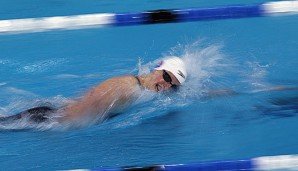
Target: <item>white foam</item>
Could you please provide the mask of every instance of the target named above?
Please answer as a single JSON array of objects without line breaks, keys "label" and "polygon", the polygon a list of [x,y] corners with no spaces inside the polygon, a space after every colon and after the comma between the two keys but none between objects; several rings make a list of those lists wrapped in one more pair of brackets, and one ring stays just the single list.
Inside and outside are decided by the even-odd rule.
[{"label": "white foam", "polygon": [[60,65],[66,62],[66,60],[62,58],[60,59],[59,57],[58,59],[54,58],[55,59],[49,59],[40,61],[36,61],[32,63],[26,64],[25,66],[21,66],[21,67],[17,69],[18,72],[25,73],[42,72],[47,70],[51,68],[51,67],[55,67]]},{"label": "white foam", "polygon": [[0,86],[6,85],[8,83],[4,82],[0,82]]},{"label": "white foam", "polygon": [[22,95],[31,96],[36,96],[34,93],[21,89],[13,87],[9,87],[8,86],[7,91],[9,91],[14,94]]},{"label": "white foam", "polygon": [[72,74],[60,74],[55,76],[54,77],[54,78],[61,79],[70,79],[77,78],[81,78],[81,76]]}]

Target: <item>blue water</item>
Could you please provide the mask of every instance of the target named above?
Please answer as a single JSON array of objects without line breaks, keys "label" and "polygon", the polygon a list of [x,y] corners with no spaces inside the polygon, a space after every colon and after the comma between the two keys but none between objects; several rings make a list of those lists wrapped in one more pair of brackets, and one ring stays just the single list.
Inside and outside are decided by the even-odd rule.
[{"label": "blue water", "polygon": [[[10,115],[31,107],[49,103],[59,106],[67,101],[81,96],[90,88],[111,77],[120,75],[145,73],[155,60],[168,55],[175,54],[185,59],[189,67],[190,76],[184,87],[178,92],[172,95],[157,95],[153,97],[148,95],[143,102],[130,108],[117,117],[100,124],[92,125],[79,129],[61,130],[46,126],[24,131],[17,129],[27,125],[11,125],[0,130],[0,170],[56,170],[86,168],[96,168],[159,164],[172,164],[214,160],[242,159],[260,156],[298,153],[297,123],[298,90],[270,91],[263,91],[277,86],[290,87],[298,87],[297,64],[298,29],[297,16],[282,16],[231,20],[153,25],[127,27],[107,28],[10,35],[0,35],[0,114]],[[18,0],[11,1],[3,0],[0,3],[1,19],[7,19],[93,13],[138,11],[167,8],[203,7],[230,4],[261,3],[265,1],[189,1],[142,1],[102,2],[93,0],[87,1],[29,0],[25,2]],[[211,97],[205,94],[211,90],[226,90],[239,93],[231,95]]]}]

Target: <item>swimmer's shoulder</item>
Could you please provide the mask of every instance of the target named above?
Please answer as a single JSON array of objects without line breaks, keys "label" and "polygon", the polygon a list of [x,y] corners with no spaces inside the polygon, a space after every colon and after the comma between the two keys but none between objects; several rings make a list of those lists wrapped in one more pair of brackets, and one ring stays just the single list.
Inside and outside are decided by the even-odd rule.
[{"label": "swimmer's shoulder", "polygon": [[120,76],[109,79],[109,81],[119,83],[128,85],[132,86],[136,85],[140,85],[140,81],[138,77],[133,75],[127,75],[123,76]]}]

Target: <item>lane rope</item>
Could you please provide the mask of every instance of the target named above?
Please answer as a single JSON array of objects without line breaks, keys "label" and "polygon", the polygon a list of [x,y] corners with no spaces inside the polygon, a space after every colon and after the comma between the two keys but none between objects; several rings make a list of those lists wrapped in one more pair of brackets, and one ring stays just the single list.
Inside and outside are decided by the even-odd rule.
[{"label": "lane rope", "polygon": [[91,169],[85,169],[67,170],[70,171],[196,171],[200,170],[217,171],[221,170],[222,171],[268,171],[281,170],[285,171],[290,170],[298,170],[298,155],[280,155],[278,156],[266,156],[243,160],[223,161],[217,161],[200,163],[184,164],[163,165],[159,165],[144,167],[140,167],[118,168],[106,168],[90,170]]},{"label": "lane rope", "polygon": [[124,26],[135,25],[152,24],[176,22],[204,21],[209,20],[217,20],[239,18],[260,17],[264,16],[289,15],[298,14],[298,0],[293,1],[287,1],[269,2],[261,4],[251,5],[232,5],[216,7],[204,8],[179,9],[175,10],[158,10],[141,12],[119,13],[86,14],[86,15],[61,16],[37,18],[18,19],[4,20],[0,20],[0,34],[15,34],[20,33],[41,32],[59,30],[81,29],[86,28],[98,28],[105,27]]}]

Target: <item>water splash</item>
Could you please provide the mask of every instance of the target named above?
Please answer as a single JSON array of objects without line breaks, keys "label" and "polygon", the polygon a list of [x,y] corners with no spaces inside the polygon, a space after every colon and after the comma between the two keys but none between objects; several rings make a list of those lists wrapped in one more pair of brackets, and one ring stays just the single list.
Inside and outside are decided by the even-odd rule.
[{"label": "water splash", "polygon": [[257,91],[260,89],[268,88],[270,85],[266,79],[268,74],[268,70],[270,67],[270,65],[268,64],[263,64],[263,65],[256,61],[247,61],[245,64],[247,68],[245,71],[246,71],[243,75],[243,82],[253,91]]},{"label": "water splash", "polygon": [[134,108],[125,112],[125,118],[123,117],[118,120],[116,120],[110,126],[114,128],[121,128],[138,124],[146,119],[159,116],[170,110],[175,110],[178,108],[184,107],[191,104],[195,101],[206,97],[206,96],[213,87],[220,86],[213,80],[219,77],[223,76],[228,73],[234,65],[232,61],[222,52],[223,45],[219,44],[213,44],[206,46],[203,41],[196,41],[196,42],[184,45],[180,44],[172,48],[160,58],[145,64],[144,65],[142,59],[140,59],[138,65],[139,71],[139,75],[147,74],[154,69],[155,66],[164,58],[171,56],[179,56],[185,63],[187,68],[188,76],[186,81],[177,92],[153,93],[149,91],[144,91],[137,104],[134,105]]}]

